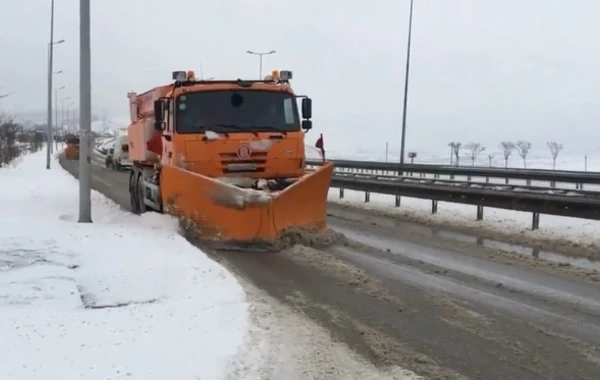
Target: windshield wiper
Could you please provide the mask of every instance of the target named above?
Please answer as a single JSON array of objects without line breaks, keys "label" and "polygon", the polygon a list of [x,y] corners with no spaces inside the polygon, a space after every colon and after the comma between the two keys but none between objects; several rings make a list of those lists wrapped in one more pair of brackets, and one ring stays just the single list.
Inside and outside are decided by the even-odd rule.
[{"label": "windshield wiper", "polygon": [[252,133],[257,137],[258,137],[258,133],[256,131],[248,130],[247,127],[243,127],[237,124],[216,123],[211,125],[212,126],[227,128],[229,128],[240,131]]},{"label": "windshield wiper", "polygon": [[288,131],[279,130],[281,129],[272,126],[266,125],[262,125],[258,126],[253,126],[258,129],[272,131],[281,133],[285,136],[287,136]]}]

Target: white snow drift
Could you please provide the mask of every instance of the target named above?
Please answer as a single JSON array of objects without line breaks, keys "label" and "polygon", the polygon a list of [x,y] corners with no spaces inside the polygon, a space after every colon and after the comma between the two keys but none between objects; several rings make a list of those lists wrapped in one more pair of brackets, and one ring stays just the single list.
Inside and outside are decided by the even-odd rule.
[{"label": "white snow drift", "polygon": [[165,215],[147,214],[140,217],[126,213],[98,193],[93,194],[93,224],[77,224],[78,183],[55,163],[52,170],[45,170],[45,153],[41,152],[23,158],[15,168],[0,169],[0,379],[26,379],[225,379],[232,359],[243,344],[248,328],[248,313],[245,293],[236,280],[224,269],[212,261],[177,234],[175,220]]}]

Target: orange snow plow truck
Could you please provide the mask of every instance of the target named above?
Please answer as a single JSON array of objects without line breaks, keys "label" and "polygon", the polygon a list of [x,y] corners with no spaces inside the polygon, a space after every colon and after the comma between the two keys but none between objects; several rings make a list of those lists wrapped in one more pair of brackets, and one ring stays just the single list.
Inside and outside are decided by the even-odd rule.
[{"label": "orange snow plow truck", "polygon": [[[325,163],[314,171],[306,171],[304,136],[312,127],[312,100],[305,96],[295,96],[289,82],[292,76],[290,71],[274,71],[263,80],[197,80],[192,71],[177,71],[172,74],[172,83],[151,90],[143,94],[129,93],[131,123],[128,129],[130,158],[133,162],[129,180],[129,188],[132,210],[138,214],[150,210],[172,214],[191,222],[201,240],[220,243],[221,248],[244,247],[274,242],[289,228],[306,228],[316,231],[326,230],[326,201],[333,170],[333,163]],[[152,136],[162,142],[161,155],[152,153],[148,143]],[[301,98],[301,118],[298,108],[297,98]]]}]

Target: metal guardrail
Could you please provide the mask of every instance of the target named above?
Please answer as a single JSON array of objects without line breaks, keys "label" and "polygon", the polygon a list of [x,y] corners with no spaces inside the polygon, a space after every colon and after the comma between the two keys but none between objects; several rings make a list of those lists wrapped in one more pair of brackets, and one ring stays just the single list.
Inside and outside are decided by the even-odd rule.
[{"label": "metal guardrail", "polygon": [[402,182],[407,184],[444,185],[462,188],[468,187],[500,191],[524,192],[574,197],[579,196],[586,196],[600,199],[600,191],[579,190],[542,186],[507,184],[493,183],[487,182],[467,181],[442,179],[384,175],[365,173],[358,173],[338,171],[334,173],[337,176],[352,177],[360,179],[365,179]]},{"label": "metal guardrail", "polygon": [[[556,189],[535,187],[537,191],[524,191],[479,187],[474,187],[469,183],[464,183],[464,187],[456,184],[440,183],[421,183],[405,181],[400,178],[393,180],[375,176],[369,177],[337,173],[333,176],[330,186],[339,189],[339,197],[344,199],[344,190],[351,190],[364,192],[364,202],[370,202],[371,193],[385,194],[395,196],[395,207],[400,206],[402,196],[421,199],[431,200],[431,213],[437,213],[439,201],[477,206],[476,220],[483,220],[483,213],[484,207],[489,207],[533,213],[532,229],[539,229],[540,214],[544,214],[579,218],[596,220],[600,220],[600,192],[585,192],[554,194],[548,192]],[[542,193],[538,190],[548,190]]]},{"label": "metal guardrail", "polygon": [[[328,160],[334,163],[336,170],[343,169],[348,170],[387,173],[393,172],[398,173],[419,173],[432,174],[436,177],[441,175],[456,176],[513,179],[518,179],[530,181],[544,181],[552,183],[560,182],[576,184],[578,189],[583,184],[600,184],[600,172],[560,171],[539,169],[493,168],[439,165],[413,164],[405,164],[380,162],[366,161],[336,160]],[[321,165],[321,161],[317,160],[307,160],[307,165],[312,166],[317,166]]]}]

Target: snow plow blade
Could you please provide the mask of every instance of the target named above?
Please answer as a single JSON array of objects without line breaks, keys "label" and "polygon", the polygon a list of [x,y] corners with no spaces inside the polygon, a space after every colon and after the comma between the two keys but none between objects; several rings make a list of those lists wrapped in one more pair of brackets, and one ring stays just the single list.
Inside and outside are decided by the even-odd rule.
[{"label": "snow plow blade", "polygon": [[316,170],[301,177],[282,191],[270,193],[263,191],[242,188],[174,166],[164,166],[161,171],[161,183],[163,207],[165,212],[172,214],[192,224],[195,236],[200,240],[213,243],[215,247],[222,249],[247,249],[272,247],[287,229],[304,228],[314,231],[326,231],[326,210],[328,190],[333,173],[333,163],[327,163]]}]

